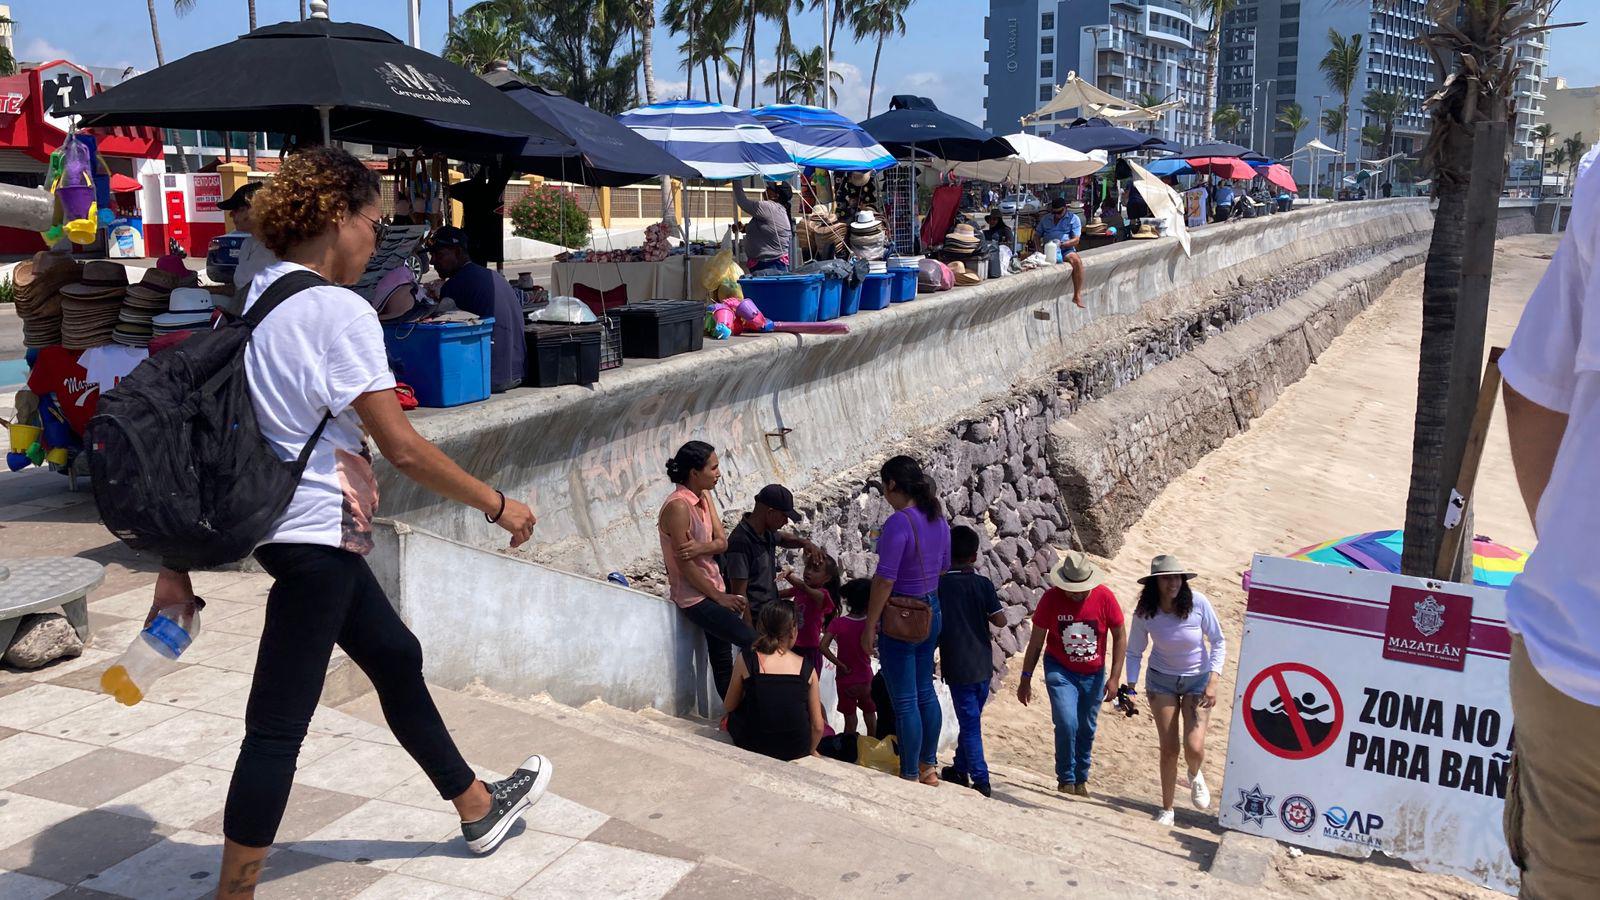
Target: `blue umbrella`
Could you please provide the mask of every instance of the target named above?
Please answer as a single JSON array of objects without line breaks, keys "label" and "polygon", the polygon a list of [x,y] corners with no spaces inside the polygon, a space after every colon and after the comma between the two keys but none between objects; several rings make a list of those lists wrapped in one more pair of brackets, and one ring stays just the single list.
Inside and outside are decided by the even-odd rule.
[{"label": "blue umbrella", "polygon": [[1187,160],[1172,158],[1151,161],[1143,167],[1153,175],[1160,176],[1194,174],[1194,169]]},{"label": "blue umbrella", "polygon": [[787,179],[798,172],[798,168],[784,147],[771,132],[751,115],[729,106],[692,100],[679,100],[641,107],[621,114],[617,118],[621,123],[699,172],[702,177],[711,180],[732,180],[754,176],[775,180]]},{"label": "blue umbrella", "polygon": [[771,131],[798,165],[830,171],[869,171],[887,168],[895,164],[895,158],[859,126],[837,113],[818,107],[803,105],[768,105],[751,110],[751,114]]},{"label": "blue umbrella", "polygon": [[1006,140],[972,124],[939,110],[930,99],[906,95],[892,97],[890,111],[859,123],[862,128],[892,153],[901,158],[912,158],[917,152],[948,161],[977,161],[1003,158],[1015,154],[1015,149]]},{"label": "blue umbrella", "polygon": [[1080,151],[1104,150],[1110,153],[1123,153],[1166,144],[1163,140],[1153,135],[1145,134],[1111,124],[1103,118],[1078,119],[1067,129],[1059,130],[1049,136],[1050,140]]}]

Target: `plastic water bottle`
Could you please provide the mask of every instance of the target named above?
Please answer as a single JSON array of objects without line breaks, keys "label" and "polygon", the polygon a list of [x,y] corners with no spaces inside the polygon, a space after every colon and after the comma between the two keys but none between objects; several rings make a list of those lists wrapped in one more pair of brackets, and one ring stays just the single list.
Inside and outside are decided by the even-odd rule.
[{"label": "plastic water bottle", "polygon": [[176,667],[177,660],[200,632],[200,614],[205,602],[197,597],[192,608],[163,609],[135,638],[118,662],[105,671],[101,679],[101,689],[126,706],[132,706],[140,702],[156,680]]}]

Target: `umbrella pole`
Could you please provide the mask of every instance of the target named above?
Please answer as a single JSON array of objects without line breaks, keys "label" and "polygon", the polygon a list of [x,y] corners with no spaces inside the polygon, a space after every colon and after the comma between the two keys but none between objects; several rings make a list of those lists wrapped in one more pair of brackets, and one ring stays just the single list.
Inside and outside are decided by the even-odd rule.
[{"label": "umbrella pole", "polygon": [[917,222],[917,216],[919,205],[919,186],[917,178],[916,151],[916,145],[914,142],[911,147],[911,170],[910,205],[912,232],[912,254],[916,255],[921,252],[920,237],[920,229]]},{"label": "umbrella pole", "polygon": [[318,107],[322,136],[323,146],[331,146],[331,125],[330,120],[331,108],[326,106]]}]

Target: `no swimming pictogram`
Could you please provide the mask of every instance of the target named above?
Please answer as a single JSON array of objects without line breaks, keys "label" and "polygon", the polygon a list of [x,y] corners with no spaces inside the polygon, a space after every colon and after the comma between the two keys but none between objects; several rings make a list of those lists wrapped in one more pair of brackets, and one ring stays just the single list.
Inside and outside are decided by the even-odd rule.
[{"label": "no swimming pictogram", "polygon": [[1251,680],[1243,694],[1243,716],[1246,729],[1256,743],[1268,752],[1283,759],[1302,760],[1316,756],[1332,746],[1342,728],[1343,708],[1341,699],[1331,680],[1318,670],[1302,663],[1286,662],[1265,667]]}]

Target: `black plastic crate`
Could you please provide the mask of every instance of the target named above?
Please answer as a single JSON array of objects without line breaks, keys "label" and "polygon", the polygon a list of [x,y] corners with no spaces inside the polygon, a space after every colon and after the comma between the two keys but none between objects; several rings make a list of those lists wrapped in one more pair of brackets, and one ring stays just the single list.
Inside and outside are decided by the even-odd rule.
[{"label": "black plastic crate", "polygon": [[599,368],[601,372],[620,368],[623,364],[623,353],[621,339],[621,327],[618,321],[610,317],[602,317],[598,320],[603,329],[601,354]]},{"label": "black plastic crate", "polygon": [[703,349],[706,304],[697,301],[653,300],[621,306],[607,312],[607,317],[620,322],[622,355],[626,357],[659,359]]},{"label": "black plastic crate", "polygon": [[599,378],[603,333],[602,325],[596,323],[577,325],[531,324],[525,327],[527,353],[524,385],[538,387],[594,384]]}]

